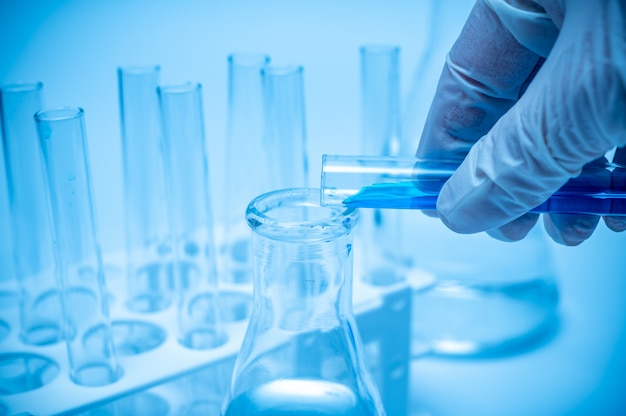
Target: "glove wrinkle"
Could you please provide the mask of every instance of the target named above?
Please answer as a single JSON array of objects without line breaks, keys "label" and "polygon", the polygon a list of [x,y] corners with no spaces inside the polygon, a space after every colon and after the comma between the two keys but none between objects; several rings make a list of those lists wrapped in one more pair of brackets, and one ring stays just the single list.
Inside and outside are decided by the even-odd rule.
[{"label": "glove wrinkle", "polygon": [[[446,159],[453,155],[464,160],[442,189],[437,202],[437,209],[442,220],[452,230],[462,233],[471,233],[487,230],[497,238],[512,240],[522,237],[529,222],[516,221],[534,207],[541,204],[572,177],[577,176],[588,163],[605,155],[608,150],[626,145],[626,0],[478,0],[459,38],[450,51],[416,154],[420,157]],[[566,245],[578,244],[591,235],[599,219],[592,216],[569,215],[544,220],[554,240]],[[621,230],[623,224],[609,219],[608,226]]]},{"label": "glove wrinkle", "polygon": [[486,4],[495,12],[503,24],[517,41],[522,45],[539,56],[546,57],[548,56],[559,34],[559,30],[545,10],[541,5],[534,1],[526,0],[485,0]]},{"label": "glove wrinkle", "polygon": [[510,109],[521,93],[524,84],[534,71],[540,58],[517,42],[503,26],[493,11],[486,6],[483,1],[478,1],[472,11],[457,41],[448,55],[439,82],[433,103],[428,115],[416,155],[423,158],[457,158],[461,160],[473,144],[488,131],[499,118]]}]

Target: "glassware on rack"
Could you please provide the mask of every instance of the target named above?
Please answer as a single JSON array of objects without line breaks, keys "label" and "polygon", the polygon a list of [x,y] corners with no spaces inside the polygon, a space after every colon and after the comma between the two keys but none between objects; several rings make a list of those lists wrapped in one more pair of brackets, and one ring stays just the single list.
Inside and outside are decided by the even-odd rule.
[{"label": "glassware on rack", "polygon": [[[11,225],[10,214],[8,188],[7,183],[4,151],[0,140],[0,262],[3,266],[0,270],[0,297],[13,292],[12,288],[9,288],[15,280],[12,240],[10,229]],[[0,110],[0,130],[2,123],[2,116]]]},{"label": "glassware on rack", "polygon": [[401,153],[401,123],[400,100],[400,47],[393,45],[365,45],[360,48],[361,106],[361,149],[363,154],[381,156],[394,156]]},{"label": "glassware on rack", "polygon": [[306,117],[304,101],[304,69],[300,66],[275,66],[271,65],[262,69],[264,122],[263,145],[267,170],[267,191],[277,189],[296,187],[303,187],[308,185],[308,164],[306,144]]},{"label": "glassware on rack", "polygon": [[220,315],[213,222],[209,192],[208,163],[203,122],[202,89],[200,84],[187,83],[178,85],[160,86],[158,90],[163,130],[163,155],[164,159],[168,223],[171,236],[174,262],[173,272],[178,298],[178,341],[189,348],[202,349],[218,347],[227,340]]},{"label": "glassware on rack", "polygon": [[352,231],[358,220],[358,211],[344,207],[319,207],[319,190],[302,188],[275,191],[259,196],[249,204],[246,214],[248,224],[252,230],[252,244],[254,256],[254,309],[236,363],[229,391],[222,408],[222,416],[247,414],[264,415],[334,415],[383,415],[384,411],[378,393],[365,366],[361,341],[352,313]]},{"label": "glassware on rack", "polygon": [[52,233],[54,240],[53,250],[56,263],[56,277],[63,313],[63,326],[70,366],[70,377],[77,384],[88,386],[100,386],[114,382],[121,376],[122,370],[117,361],[109,319],[104,276],[100,248],[97,236],[87,145],[84,122],[84,111],[79,108],[59,108],[39,111],[35,114],[39,142],[43,157],[50,198],[50,204],[53,222]]},{"label": "glassware on rack", "polygon": [[50,218],[48,209],[47,192],[35,122],[33,118],[34,114],[41,109],[43,84],[39,82],[7,84],[0,89],[0,109],[7,178],[14,267],[19,287],[20,297],[19,311],[20,337],[24,343],[32,345],[45,345],[57,342],[63,338],[61,327],[61,307],[54,274],[54,262]]},{"label": "glassware on rack", "polygon": [[172,286],[171,265],[172,248],[168,236],[165,206],[163,169],[160,151],[160,139],[161,131],[157,90],[160,74],[160,66],[147,66],[145,67],[122,67],[117,70],[119,91],[124,182],[126,257],[126,306],[133,311],[142,312],[154,312],[165,309],[171,304],[174,293]]},{"label": "glassware on rack", "polygon": [[[11,224],[9,200],[4,153],[0,133],[0,266],[0,308],[0,343],[8,337],[11,331],[11,321],[17,322],[19,303],[17,300],[19,295],[14,269],[13,243],[10,230]],[[0,130],[2,123],[2,113],[0,110]],[[0,109],[2,105],[0,96]],[[16,325],[19,331],[19,323]]]},{"label": "glassware on rack", "polygon": [[263,155],[266,150],[263,146],[263,93],[261,75],[261,70],[269,64],[271,58],[264,54],[240,53],[228,55],[228,116],[225,170],[225,189],[223,223],[220,242],[222,252],[220,274],[221,279],[229,283],[251,283],[252,277],[251,255],[249,244],[249,231],[245,221],[245,207],[253,197],[269,190],[269,176],[265,174],[267,168]]},{"label": "glassware on rack", "polygon": [[[402,153],[401,143],[400,80],[400,47],[393,45],[364,45],[360,49],[361,91],[361,153],[373,156],[395,156]],[[406,279],[412,258],[396,245],[403,232],[402,219],[405,213],[394,211],[371,210],[362,213],[361,227],[357,236],[357,243],[362,244],[361,257],[356,259],[363,280],[371,284],[380,285],[390,285]]]}]

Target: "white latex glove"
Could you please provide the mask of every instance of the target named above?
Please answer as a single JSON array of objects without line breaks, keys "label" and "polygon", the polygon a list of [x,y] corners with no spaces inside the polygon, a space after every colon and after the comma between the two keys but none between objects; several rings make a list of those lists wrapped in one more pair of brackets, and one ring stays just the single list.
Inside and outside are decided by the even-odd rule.
[{"label": "white latex glove", "polygon": [[[459,168],[442,189],[437,204],[438,215],[449,228],[460,233],[488,232],[494,237],[505,240],[522,239],[539,218],[526,212],[542,203],[569,179],[578,175],[584,165],[602,157],[613,147],[626,145],[626,0],[478,0],[447,59],[417,152],[418,157],[464,159]],[[599,220],[596,216],[552,214],[544,216],[544,225],[554,240],[567,245],[578,244],[590,236]],[[626,217],[605,219],[609,228],[620,231],[626,228]]]}]

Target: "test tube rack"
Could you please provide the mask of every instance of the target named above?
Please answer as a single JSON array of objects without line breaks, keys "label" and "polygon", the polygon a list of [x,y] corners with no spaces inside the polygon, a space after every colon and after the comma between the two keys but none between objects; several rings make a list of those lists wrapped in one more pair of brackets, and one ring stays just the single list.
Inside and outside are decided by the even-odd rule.
[{"label": "test tube rack", "polygon": [[[29,376],[46,382],[34,389],[7,394],[0,390],[0,415],[34,415],[79,414],[99,415],[144,413],[149,405],[151,414],[193,414],[189,406],[198,398],[193,391],[198,390],[204,401],[209,400],[209,414],[219,408],[229,382],[234,362],[245,332],[252,294],[251,286],[234,285],[220,288],[229,319],[225,323],[228,341],[215,349],[193,350],[180,345],[176,339],[176,313],[174,305],[160,312],[145,314],[135,313],[124,308],[120,299],[112,299],[111,315],[119,358],[124,374],[116,382],[100,387],[88,387],[75,384],[70,378],[65,346],[63,342],[45,346],[31,346],[21,343],[17,334],[17,301],[12,302],[11,309],[6,302],[0,310],[0,325],[4,320],[4,337],[0,336],[0,357],[22,357],[48,360],[49,365],[24,366],[0,364],[0,386],[10,387],[11,383],[28,383]],[[355,278],[353,285],[353,303],[357,324],[364,346],[366,362],[372,373],[388,415],[406,415],[408,406],[410,337],[411,301],[411,288],[404,283],[387,286],[375,286],[367,284]],[[154,341],[153,348],[138,352],[128,347],[128,338],[148,337]],[[112,294],[118,293],[115,282],[121,282],[121,268],[108,266],[107,271],[107,283]],[[0,292],[9,293],[14,287],[0,288]],[[106,264],[120,264],[117,260]]]}]

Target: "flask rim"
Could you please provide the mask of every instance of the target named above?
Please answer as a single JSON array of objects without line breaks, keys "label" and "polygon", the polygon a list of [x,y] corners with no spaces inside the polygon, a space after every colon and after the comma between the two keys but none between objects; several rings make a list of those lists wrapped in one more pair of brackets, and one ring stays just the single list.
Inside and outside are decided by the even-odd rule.
[{"label": "flask rim", "polygon": [[304,242],[325,241],[348,234],[358,222],[359,215],[357,209],[343,205],[335,206],[320,206],[320,190],[316,188],[289,188],[272,191],[258,196],[251,201],[246,210],[246,221],[253,232],[273,239],[297,242]]}]

